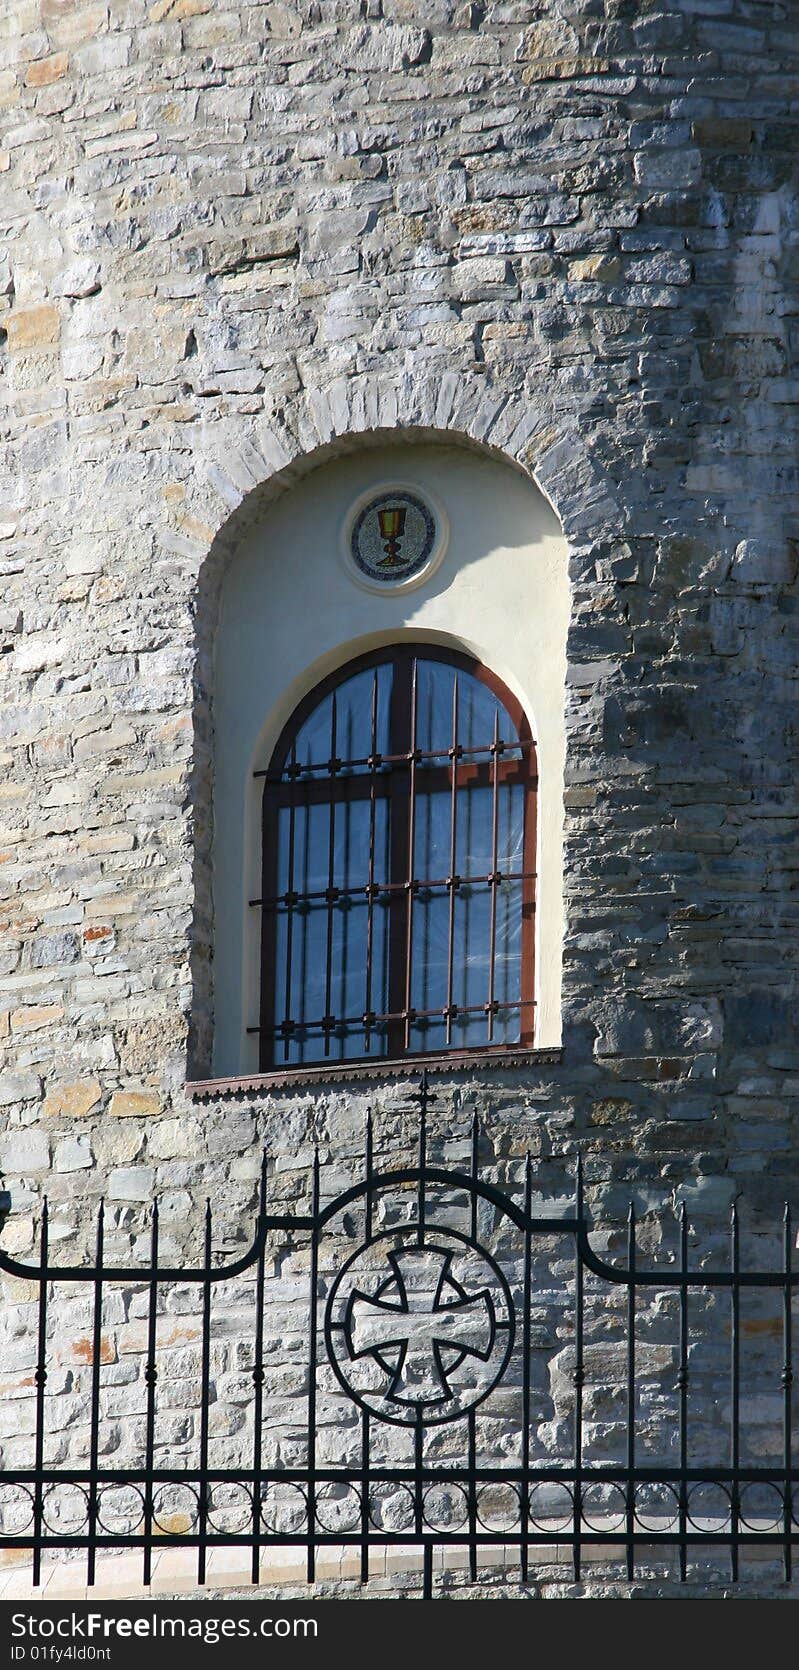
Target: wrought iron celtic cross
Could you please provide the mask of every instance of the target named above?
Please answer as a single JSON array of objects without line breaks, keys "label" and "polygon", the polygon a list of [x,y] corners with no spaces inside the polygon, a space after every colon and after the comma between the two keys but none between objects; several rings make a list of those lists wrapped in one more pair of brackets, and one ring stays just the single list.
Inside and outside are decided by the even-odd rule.
[{"label": "wrought iron celtic cross", "polygon": [[487,1362],[491,1354],[495,1330],[495,1316],[491,1294],[484,1288],[470,1294],[449,1274],[452,1252],[431,1245],[394,1250],[386,1255],[393,1272],[372,1297],[357,1289],[350,1296],[345,1326],[348,1348],[353,1359],[372,1354],[392,1379],[385,1397],[398,1402],[420,1405],[443,1402],[452,1395],[447,1376],[466,1354]]}]

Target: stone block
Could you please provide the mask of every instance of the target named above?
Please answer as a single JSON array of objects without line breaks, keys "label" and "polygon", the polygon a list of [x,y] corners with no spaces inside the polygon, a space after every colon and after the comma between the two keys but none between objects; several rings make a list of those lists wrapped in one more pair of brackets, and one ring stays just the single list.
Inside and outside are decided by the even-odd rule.
[{"label": "stone block", "polygon": [[155,1172],[150,1167],[122,1167],[111,1170],[108,1182],[108,1198],[112,1200],[140,1202],[152,1199]]},{"label": "stone block", "polygon": [[65,1173],[91,1168],[94,1162],[94,1158],[88,1136],[69,1136],[56,1143],[53,1162],[55,1171]]},{"label": "stone block", "polygon": [[6,1175],[31,1175],[50,1170],[50,1148],[48,1140],[44,1132],[37,1128],[12,1129],[0,1138],[0,1170]]},{"label": "stone block", "polygon": [[30,64],[25,74],[25,86],[36,88],[47,86],[60,79],[66,74],[69,63],[69,58],[67,52],[60,52],[38,60]]},{"label": "stone block", "polygon": [[44,1117],[68,1120],[85,1118],[98,1109],[102,1095],[102,1088],[98,1079],[86,1078],[48,1086],[42,1109]]},{"label": "stone block", "polygon": [[24,1072],[0,1072],[0,1106],[4,1107],[17,1103],[23,1103],[38,1099],[41,1091],[41,1080],[36,1074]]},{"label": "stone block", "polygon": [[152,1090],[120,1090],[114,1092],[110,1100],[108,1111],[112,1117],[123,1118],[131,1117],[142,1118],[158,1118],[162,1110],[162,1099],[159,1092]]},{"label": "stone block", "polygon": [[23,353],[54,348],[58,341],[60,325],[59,311],[56,305],[48,303],[26,309],[15,309],[8,315],[5,327],[7,333],[9,350],[13,353]]},{"label": "stone block", "polygon": [[31,960],[34,968],[44,968],[69,964],[78,960],[80,956],[80,940],[74,932],[65,931],[40,936],[33,942]]},{"label": "stone block", "polygon": [[616,283],[622,272],[622,263],[619,255],[593,254],[582,258],[574,260],[570,264],[571,277],[581,281],[590,281],[600,283]]}]

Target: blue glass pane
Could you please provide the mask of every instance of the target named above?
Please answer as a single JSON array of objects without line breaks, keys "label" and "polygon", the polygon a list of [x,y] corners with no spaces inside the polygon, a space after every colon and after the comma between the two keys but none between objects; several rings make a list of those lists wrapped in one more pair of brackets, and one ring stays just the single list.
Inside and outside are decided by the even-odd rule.
[{"label": "blue glass pane", "polygon": [[[343,762],[367,759],[372,749],[372,735],[374,722],[378,753],[388,753],[390,703],[393,669],[389,663],[377,668],[366,668],[350,677],[336,687],[335,754]],[[327,766],[334,743],[333,730],[333,692],[323,698],[299,729],[295,742],[297,764],[307,769]],[[353,768],[363,772],[368,769],[364,764]],[[376,692],[376,713],[372,712]]]},{"label": "blue glass pane", "polygon": [[416,733],[417,746],[424,752],[446,753],[452,744],[455,713],[455,688],[457,683],[457,736],[461,746],[474,752],[470,758],[490,760],[490,745],[493,739],[496,719],[498,739],[510,744],[518,743],[518,734],[505,707],[484,683],[468,672],[445,663],[419,660],[417,664]]}]

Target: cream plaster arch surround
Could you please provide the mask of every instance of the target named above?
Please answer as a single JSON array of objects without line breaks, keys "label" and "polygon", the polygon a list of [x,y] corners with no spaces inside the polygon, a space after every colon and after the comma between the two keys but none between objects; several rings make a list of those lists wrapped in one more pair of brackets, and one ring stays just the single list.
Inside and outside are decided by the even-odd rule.
[{"label": "cream plaster arch surround", "polygon": [[[593,567],[596,547],[618,539],[625,521],[611,479],[591,459],[572,418],[537,409],[519,392],[498,391],[485,376],[448,372],[438,377],[406,371],[399,377],[362,375],[339,379],[324,390],[304,391],[278,415],[238,416],[193,430],[195,503],[205,525],[217,525],[213,540],[200,552],[195,596],[196,646],[193,761],[190,786],[195,903],[191,937],[191,1011],[189,1019],[189,1076],[206,1078],[213,1060],[213,728],[214,646],[223,577],[242,540],[277,498],[326,461],[368,448],[428,444],[466,447],[509,464],[536,486],[554,511],[565,539],[572,587]],[[220,1070],[219,1055],[213,1069],[234,1077],[229,1051]],[[247,1071],[246,1053],[238,1070]]]}]

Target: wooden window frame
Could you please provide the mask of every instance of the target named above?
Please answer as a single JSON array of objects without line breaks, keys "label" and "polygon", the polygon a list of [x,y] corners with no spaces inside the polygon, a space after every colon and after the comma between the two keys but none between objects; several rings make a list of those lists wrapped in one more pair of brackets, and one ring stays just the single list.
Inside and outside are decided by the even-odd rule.
[{"label": "wooden window frame", "polygon": [[[247,1029],[259,1035],[259,1072],[302,1071],[329,1065],[339,1070],[368,1063],[388,1067],[392,1060],[468,1058],[532,1049],[535,1023],[535,939],[537,807],[537,752],[529,723],[521,703],[491,669],[464,653],[434,644],[404,640],[353,658],[317,684],[297,705],[277,740],[268,768],[255,774],[263,778],[261,896],[249,903],[262,911],[259,1026]],[[376,891],[392,893],[388,904],[389,980],[387,1016],[371,1016],[371,1024],[387,1024],[387,1053],[369,1053],[369,1001],[373,889],[373,851],[370,856],[368,881],[351,889],[367,894],[366,1006],[364,1012],[367,1053],[341,1059],[330,1050],[335,1018],[330,1016],[331,957],[328,927],[327,1014],[319,1019],[324,1031],[324,1058],[298,1064],[277,1059],[281,1035],[287,1052],[288,1009],[282,1026],[276,1021],[278,834],[280,811],[315,802],[333,807],[361,798],[389,800],[390,883]],[[447,789],[452,798],[451,856],[455,851],[455,824],[460,794],[478,788],[494,789],[493,868],[484,881],[492,888],[491,945],[489,954],[488,1041],[466,1047],[450,1044],[452,1019],[461,1011],[452,1004],[454,899],[461,879],[451,874],[444,880],[450,904],[448,1007],[430,1012],[447,1020],[447,1047],[439,1050],[410,1049],[410,1034],[417,1015],[411,1005],[413,966],[413,900],[419,885],[411,866],[416,806],[419,795]],[[457,698],[454,694],[452,743],[442,764],[428,763],[415,743],[416,665],[421,661],[450,665],[483,683],[506,711],[518,739],[503,746],[517,750],[516,757],[502,760],[503,742],[497,735],[469,751],[457,743]],[[493,1000],[497,885],[496,819],[497,787],[511,781],[524,787],[521,888],[521,978],[519,1002],[519,1037],[514,1044],[492,1042],[493,1015],[506,1006]],[[372,748],[365,762],[337,759],[335,692],[358,673],[390,664],[393,670],[389,724],[390,754],[376,754],[376,696],[373,701]],[[292,748],[307,718],[331,693],[333,697],[331,750],[325,774],[308,780],[292,760]],[[335,909],[337,889],[329,888],[328,923]],[[343,766],[365,763],[365,771],[342,775]],[[289,936],[286,982],[291,993],[291,940]],[[468,753],[490,754],[490,760],[469,760]],[[331,877],[334,819],[330,819]],[[292,870],[286,894],[294,896]]]}]

